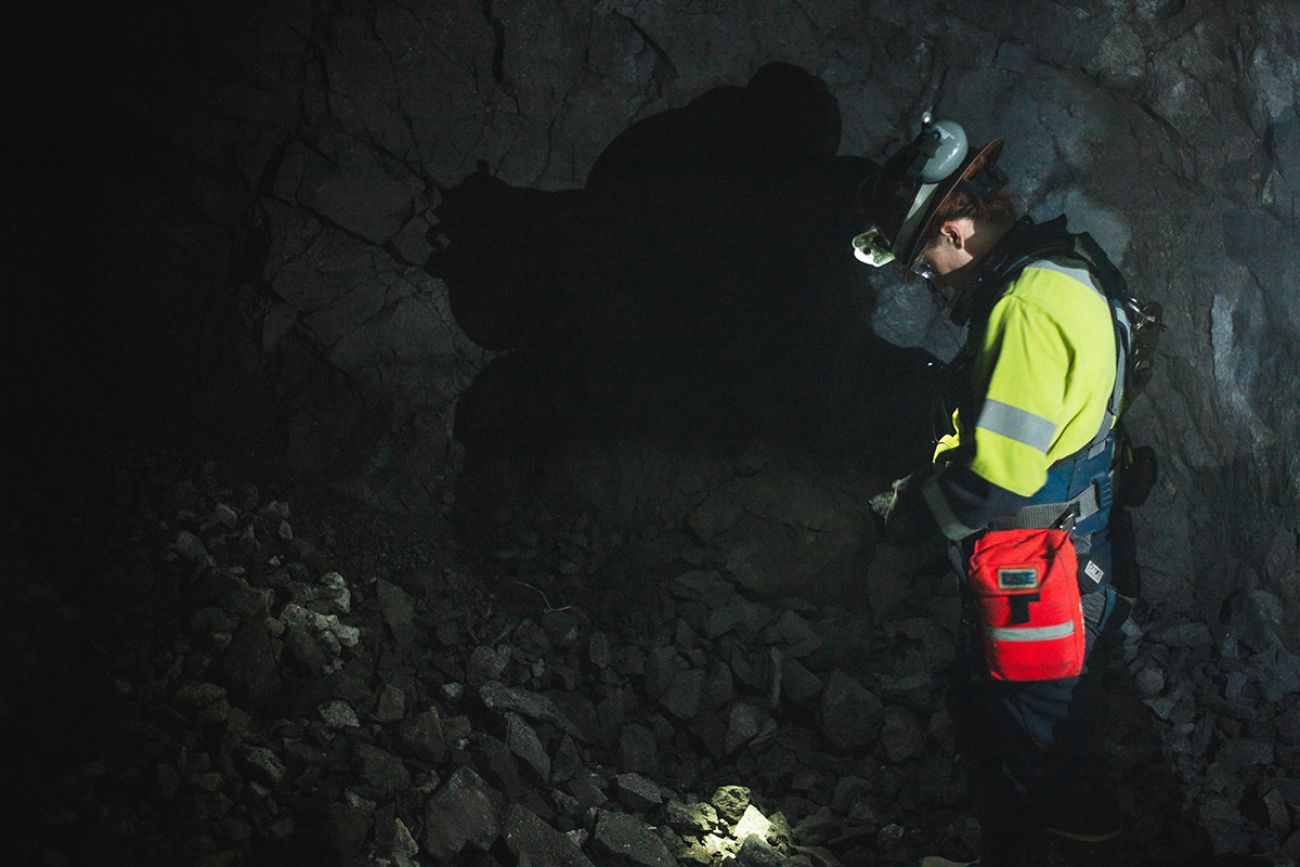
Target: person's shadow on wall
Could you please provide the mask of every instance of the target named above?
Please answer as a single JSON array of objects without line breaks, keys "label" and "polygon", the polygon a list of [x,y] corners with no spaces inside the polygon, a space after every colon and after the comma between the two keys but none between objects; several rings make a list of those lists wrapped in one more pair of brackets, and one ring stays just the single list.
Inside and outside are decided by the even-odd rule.
[{"label": "person's shadow on wall", "polygon": [[917,460],[928,452],[927,395],[908,384],[925,382],[926,356],[884,344],[868,325],[874,298],[868,275],[851,254],[850,239],[862,229],[856,188],[876,167],[863,157],[837,156],[841,129],[838,104],[821,80],[789,64],[768,64],[746,86],[716,87],[684,106],[635,122],[610,144],[591,169],[584,189],[553,192],[513,187],[492,177],[484,167],[443,193],[428,271],[448,283],[453,311],[465,333],[486,348],[508,350],[484,371],[458,403],[455,437],[466,446],[468,462],[491,454],[524,454],[575,441],[668,437],[708,444],[793,443],[825,453],[869,450],[873,443],[906,443]]}]

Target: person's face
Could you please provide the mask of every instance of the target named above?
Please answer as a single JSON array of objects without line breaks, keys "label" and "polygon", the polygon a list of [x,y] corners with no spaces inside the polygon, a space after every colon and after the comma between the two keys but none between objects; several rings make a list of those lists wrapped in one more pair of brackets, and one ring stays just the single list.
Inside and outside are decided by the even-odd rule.
[{"label": "person's face", "polygon": [[974,226],[969,217],[943,222],[937,235],[922,249],[913,266],[913,271],[936,286],[946,288],[961,288],[968,278],[973,260],[968,242],[973,234]]}]

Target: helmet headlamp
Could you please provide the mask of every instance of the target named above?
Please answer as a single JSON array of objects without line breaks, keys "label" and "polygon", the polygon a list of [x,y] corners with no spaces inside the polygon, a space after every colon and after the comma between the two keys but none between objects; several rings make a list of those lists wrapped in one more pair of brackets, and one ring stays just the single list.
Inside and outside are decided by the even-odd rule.
[{"label": "helmet headlamp", "polygon": [[[918,256],[936,215],[955,192],[965,190],[981,200],[986,199],[1005,183],[1006,177],[995,165],[1002,151],[1002,142],[999,138],[973,151],[962,126],[952,121],[935,119],[927,112],[922,119],[922,130],[918,136],[886,159],[882,167],[862,182],[858,191],[859,206],[872,227],[853,239],[854,258],[877,268],[896,260],[911,268]],[[915,272],[926,279],[932,279],[925,266]]]},{"label": "helmet headlamp", "polygon": [[865,232],[854,237],[852,243],[855,258],[874,267],[882,267],[896,259],[889,241],[877,226],[873,226]]}]

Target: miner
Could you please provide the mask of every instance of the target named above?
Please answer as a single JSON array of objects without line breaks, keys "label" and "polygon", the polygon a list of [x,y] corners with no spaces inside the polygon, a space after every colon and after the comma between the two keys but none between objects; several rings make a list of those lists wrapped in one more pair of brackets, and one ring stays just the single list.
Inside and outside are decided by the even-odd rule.
[{"label": "miner", "polygon": [[[1120,832],[1120,818],[1099,749],[1100,722],[1092,719],[1085,663],[1101,635],[1109,638],[1130,612],[1136,569],[1122,503],[1141,500],[1140,491],[1118,500],[1119,455],[1133,452],[1120,441],[1117,417],[1150,361],[1134,351],[1138,331],[1158,331],[1158,308],[1130,300],[1123,278],[1089,235],[1068,233],[1064,216],[1040,224],[1017,214],[998,163],[1002,139],[971,149],[961,125],[925,118],[919,135],[888,158],[860,188],[867,229],[852,241],[856,258],[878,268],[894,261],[928,282],[957,325],[968,327],[964,348],[947,370],[943,417],[952,426],[935,444],[933,465],[895,483],[883,511],[886,536],[912,545],[927,538],[946,543],[961,584],[963,616],[948,704],[983,832],[982,866],[1047,863],[1044,853],[1082,848],[1089,858]],[[935,856],[922,865],[952,864]]]}]

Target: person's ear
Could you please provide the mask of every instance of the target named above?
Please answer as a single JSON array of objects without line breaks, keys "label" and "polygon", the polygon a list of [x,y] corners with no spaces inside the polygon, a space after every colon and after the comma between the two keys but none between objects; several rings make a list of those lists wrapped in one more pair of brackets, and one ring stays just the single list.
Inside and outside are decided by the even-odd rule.
[{"label": "person's ear", "polygon": [[954,220],[944,221],[940,228],[940,236],[956,250],[962,250],[965,245],[965,237],[959,224]]}]

